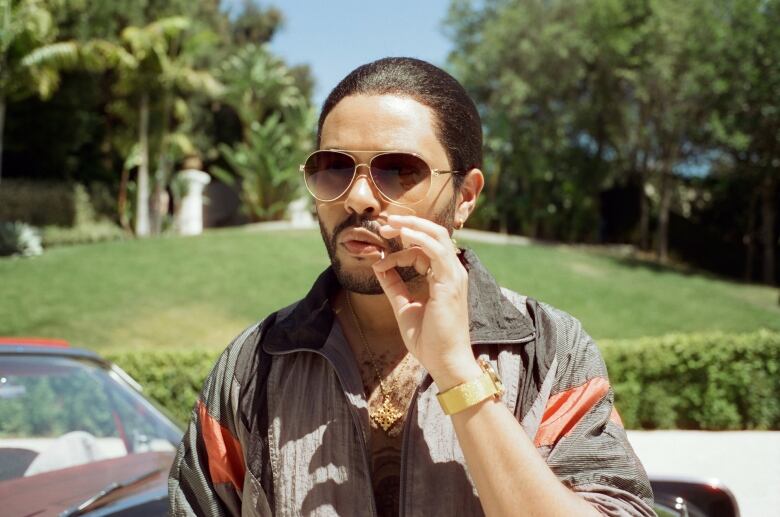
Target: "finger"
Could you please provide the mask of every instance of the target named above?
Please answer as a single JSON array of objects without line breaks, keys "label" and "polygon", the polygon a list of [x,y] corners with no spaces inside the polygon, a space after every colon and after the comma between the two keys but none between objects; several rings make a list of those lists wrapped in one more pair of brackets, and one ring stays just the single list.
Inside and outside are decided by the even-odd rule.
[{"label": "finger", "polygon": [[397,267],[413,267],[420,274],[425,274],[428,270],[430,266],[430,260],[418,246],[413,246],[393,253],[378,261],[373,264],[374,268],[377,272],[384,272]]},{"label": "finger", "polygon": [[424,218],[412,216],[392,215],[387,218],[387,224],[393,227],[405,227],[431,235],[438,241],[443,244],[450,242],[450,236],[448,230],[442,226],[430,220]]},{"label": "finger", "polygon": [[376,271],[376,276],[392,307],[397,317],[405,307],[411,303],[411,296],[406,285],[398,273],[395,269],[390,269],[386,271]]},{"label": "finger", "polygon": [[457,260],[456,254],[450,251],[448,256],[448,249],[431,236],[423,232],[404,227],[401,230],[401,239],[405,246],[414,245],[430,259],[430,266],[437,278],[441,279],[443,274],[450,274],[453,270],[453,259]]}]

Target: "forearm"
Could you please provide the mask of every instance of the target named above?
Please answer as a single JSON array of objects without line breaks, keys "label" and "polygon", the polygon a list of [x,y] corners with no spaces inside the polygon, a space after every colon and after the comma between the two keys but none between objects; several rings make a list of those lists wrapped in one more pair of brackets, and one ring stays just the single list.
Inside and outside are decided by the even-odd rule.
[{"label": "forearm", "polygon": [[503,403],[489,399],[451,416],[470,474],[476,485],[484,512],[489,516],[524,515],[599,515],[595,508],[564,486],[555,476],[538,453],[535,447],[515,417]]}]

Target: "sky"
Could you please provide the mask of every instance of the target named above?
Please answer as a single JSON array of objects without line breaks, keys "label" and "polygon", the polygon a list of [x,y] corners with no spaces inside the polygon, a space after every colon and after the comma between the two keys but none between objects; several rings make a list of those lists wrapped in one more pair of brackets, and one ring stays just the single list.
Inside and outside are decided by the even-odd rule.
[{"label": "sky", "polygon": [[[271,41],[271,49],[290,65],[306,64],[310,66],[316,82],[314,97],[315,105],[319,106],[338,81],[359,65],[387,56],[408,56],[423,59],[439,66],[444,66],[451,45],[441,28],[448,9],[449,0],[397,0],[391,1],[359,0],[278,0],[274,2],[262,1],[258,3],[264,7],[274,5],[282,11],[285,19],[284,25]],[[241,0],[222,0],[227,9],[241,4]]]}]

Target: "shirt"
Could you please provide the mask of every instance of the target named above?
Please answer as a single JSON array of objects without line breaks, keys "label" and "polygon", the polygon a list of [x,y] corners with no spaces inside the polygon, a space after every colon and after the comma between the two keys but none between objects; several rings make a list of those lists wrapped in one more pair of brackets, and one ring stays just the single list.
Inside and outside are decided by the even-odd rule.
[{"label": "shirt", "polygon": [[[369,465],[369,414],[358,365],[334,315],[329,298],[340,286],[331,268],[322,273],[305,298],[249,327],[226,348],[207,378],[174,461],[169,478],[169,502],[172,515],[256,516],[331,515],[376,515]],[[652,493],[646,473],[630,445],[613,404],[614,396],[600,352],[577,320],[563,311],[500,287],[471,250],[465,250],[462,258],[468,273],[469,329],[474,356],[490,362],[507,388],[501,400],[512,411],[556,477],[606,515],[652,516]],[[444,414],[436,398],[439,389],[425,371],[405,418],[401,456],[400,516],[471,516],[484,515],[450,418]]]}]

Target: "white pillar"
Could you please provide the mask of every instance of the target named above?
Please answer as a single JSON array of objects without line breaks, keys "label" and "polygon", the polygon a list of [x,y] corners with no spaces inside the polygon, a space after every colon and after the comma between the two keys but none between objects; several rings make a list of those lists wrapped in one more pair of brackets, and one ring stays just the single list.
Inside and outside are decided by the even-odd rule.
[{"label": "white pillar", "polygon": [[180,235],[197,235],[202,233],[203,227],[203,191],[205,186],[209,183],[211,179],[209,175],[202,171],[194,169],[188,169],[178,173],[186,185],[185,194],[181,200],[181,204],[176,217],[176,227]]}]

